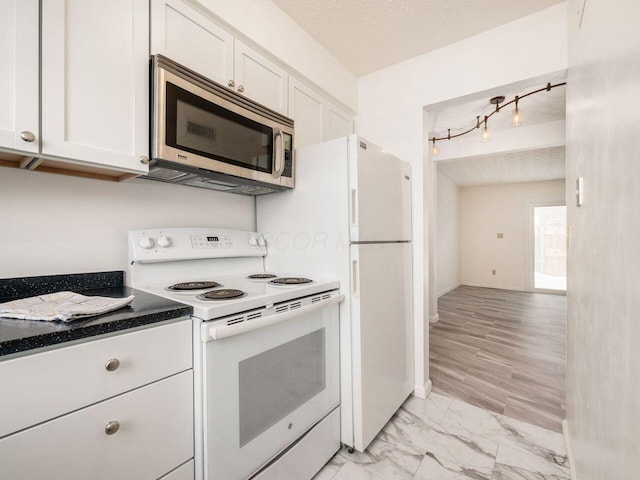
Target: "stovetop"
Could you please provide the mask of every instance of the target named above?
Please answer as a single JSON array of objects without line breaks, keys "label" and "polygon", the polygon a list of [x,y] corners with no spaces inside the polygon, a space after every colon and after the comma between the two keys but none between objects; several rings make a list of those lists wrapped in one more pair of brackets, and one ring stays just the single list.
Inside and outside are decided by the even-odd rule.
[{"label": "stovetop", "polygon": [[[194,307],[194,317],[207,321],[234,314],[339,288],[339,281],[321,279],[298,272],[265,272],[265,258],[268,254],[269,245],[261,233],[205,227],[171,227],[129,231],[129,269],[127,283],[135,288]],[[199,290],[168,290],[171,284],[201,282],[216,282],[216,287]],[[223,290],[238,290],[246,294],[228,299],[209,299],[198,296],[210,291]],[[283,277],[298,277],[311,282],[291,285],[291,280],[282,280]],[[252,274],[267,278],[250,279],[246,277]],[[280,278],[281,285],[270,283]],[[277,275],[275,279],[266,275],[271,273]]]},{"label": "stovetop", "polygon": [[[313,279],[311,283],[296,285],[275,285],[266,280],[252,280],[243,276],[232,276],[218,277],[213,279],[222,286],[212,289],[207,289],[188,291],[173,291],[166,289],[169,285],[165,283],[146,286],[136,285],[137,288],[162,297],[186,304],[194,308],[194,316],[202,320],[209,320],[216,319],[241,312],[295,299],[339,288],[339,282],[325,279]],[[198,296],[206,292],[221,289],[230,289],[239,290],[247,294],[237,298],[221,300],[207,300],[199,299]],[[189,278],[181,281],[188,282],[199,281],[197,279]],[[202,280],[210,281],[211,277]]]}]

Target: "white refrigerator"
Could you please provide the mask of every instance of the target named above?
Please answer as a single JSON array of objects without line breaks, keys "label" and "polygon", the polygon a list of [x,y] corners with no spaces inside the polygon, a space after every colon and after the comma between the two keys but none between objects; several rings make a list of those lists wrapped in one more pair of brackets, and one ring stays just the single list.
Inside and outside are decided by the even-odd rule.
[{"label": "white refrigerator", "polygon": [[319,278],[338,278],[347,300],[341,304],[340,319],[341,409],[341,442],[363,452],[412,391],[414,375],[412,300],[411,225],[411,184],[410,165],[355,134],[296,151],[296,188],[290,191],[257,197],[257,228],[267,239],[266,270],[274,273]]}]

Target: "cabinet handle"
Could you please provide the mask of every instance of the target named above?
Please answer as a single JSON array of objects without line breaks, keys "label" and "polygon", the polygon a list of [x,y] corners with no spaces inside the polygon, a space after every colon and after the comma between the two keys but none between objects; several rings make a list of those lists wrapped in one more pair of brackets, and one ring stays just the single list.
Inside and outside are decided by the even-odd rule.
[{"label": "cabinet handle", "polygon": [[26,142],[30,143],[35,142],[36,138],[35,134],[29,131],[22,131],[20,134],[21,139]]},{"label": "cabinet handle", "polygon": [[118,369],[120,365],[120,361],[116,358],[111,358],[113,359],[108,360],[105,365],[105,369],[110,372],[112,372]]},{"label": "cabinet handle", "polygon": [[229,79],[228,86],[231,87],[235,87],[235,83],[233,79],[231,79],[230,81]]},{"label": "cabinet handle", "polygon": [[146,156],[140,156],[139,159],[140,163],[145,165],[149,163],[149,158]]},{"label": "cabinet handle", "polygon": [[238,92],[242,93],[242,91],[243,93],[245,89],[243,85],[240,85],[238,88]]},{"label": "cabinet handle", "polygon": [[112,435],[116,433],[119,429],[121,424],[117,421],[109,421],[105,427],[105,433],[108,435]]}]

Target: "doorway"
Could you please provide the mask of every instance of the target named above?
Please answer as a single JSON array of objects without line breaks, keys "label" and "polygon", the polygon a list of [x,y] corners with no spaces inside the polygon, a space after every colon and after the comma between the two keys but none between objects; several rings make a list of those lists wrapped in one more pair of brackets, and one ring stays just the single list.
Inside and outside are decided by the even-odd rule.
[{"label": "doorway", "polygon": [[531,290],[535,292],[556,293],[564,294],[566,290],[566,265],[567,249],[566,204],[550,204],[542,205],[530,204],[530,247],[531,251],[530,262],[530,281],[532,286]]}]

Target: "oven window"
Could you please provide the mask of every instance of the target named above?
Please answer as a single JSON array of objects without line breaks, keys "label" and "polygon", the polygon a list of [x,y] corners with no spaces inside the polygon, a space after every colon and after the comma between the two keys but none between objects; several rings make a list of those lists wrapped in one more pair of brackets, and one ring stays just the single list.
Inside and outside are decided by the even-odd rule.
[{"label": "oven window", "polygon": [[271,128],[237,114],[167,82],[166,87],[166,145],[233,165],[268,173],[272,172],[273,132]]},{"label": "oven window", "polygon": [[284,344],[239,362],[239,432],[240,446],[243,446],[325,389],[326,383],[325,327]]}]

